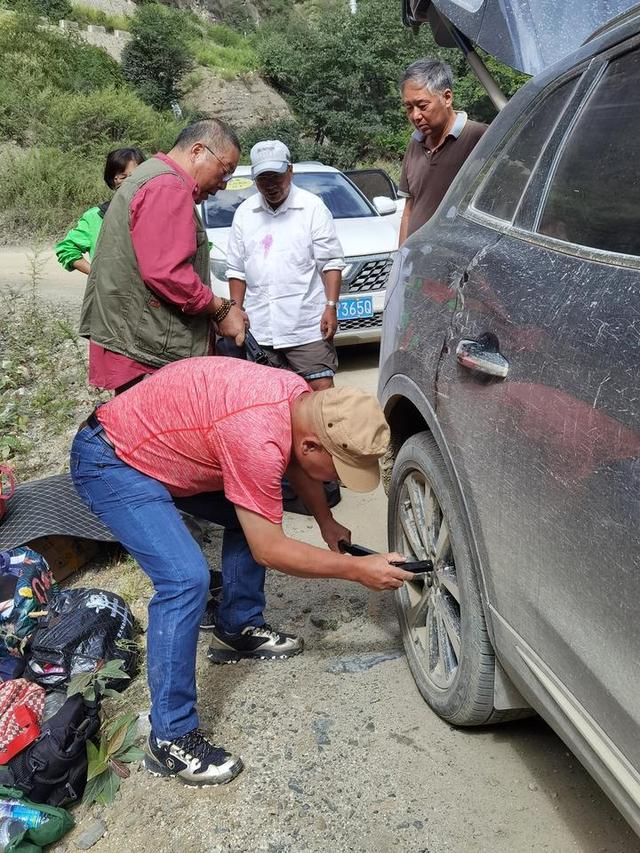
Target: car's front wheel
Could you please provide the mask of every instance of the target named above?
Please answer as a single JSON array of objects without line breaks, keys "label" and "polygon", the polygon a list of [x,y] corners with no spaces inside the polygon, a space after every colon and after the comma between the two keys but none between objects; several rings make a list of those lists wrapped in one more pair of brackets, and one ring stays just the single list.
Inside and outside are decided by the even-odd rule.
[{"label": "car's front wheel", "polygon": [[431,433],[423,432],[410,437],[399,451],[392,472],[389,497],[389,540],[391,548],[415,560],[431,559],[435,568],[429,577],[416,577],[415,581],[406,583],[396,594],[396,602],[407,658],[418,688],[428,703],[439,716],[456,725],[479,725],[499,720],[504,716],[494,711],[494,653],[487,633],[478,581],[455,493],[444,462]]}]

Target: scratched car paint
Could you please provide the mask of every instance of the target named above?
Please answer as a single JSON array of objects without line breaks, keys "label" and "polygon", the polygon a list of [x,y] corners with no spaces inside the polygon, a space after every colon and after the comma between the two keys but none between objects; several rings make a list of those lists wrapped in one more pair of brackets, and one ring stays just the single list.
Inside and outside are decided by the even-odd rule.
[{"label": "scratched car paint", "polygon": [[589,770],[636,830],[640,833],[640,690],[638,685],[640,582],[640,240],[637,225],[637,165],[640,158],[640,18],[632,15],[528,83],[499,115],[450,189],[435,217],[401,247],[388,283],[380,361],[379,395],[391,424],[395,462],[389,490],[389,544],[415,558],[432,557],[436,569],[427,580],[405,585],[397,600],[407,656],[418,686],[429,704],[447,721],[464,726],[498,721],[533,709],[543,715]]}]

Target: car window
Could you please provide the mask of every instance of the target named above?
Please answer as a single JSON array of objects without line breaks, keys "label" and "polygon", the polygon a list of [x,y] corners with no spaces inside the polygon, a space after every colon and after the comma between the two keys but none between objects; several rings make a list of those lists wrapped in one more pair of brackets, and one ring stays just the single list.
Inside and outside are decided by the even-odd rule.
[{"label": "car window", "polygon": [[618,253],[640,255],[640,233],[637,210],[639,194],[638,164],[640,160],[640,51],[635,51],[610,62],[595,90],[588,99],[572,128],[553,176],[538,229],[542,233],[572,243]]},{"label": "car window", "polygon": [[319,196],[331,212],[334,218],[346,218],[365,217],[377,215],[366,200],[358,191],[341,173],[333,172],[306,172],[302,173],[294,173],[293,179],[295,184]]},{"label": "car window", "polygon": [[387,197],[395,201],[398,197],[395,184],[387,173],[381,169],[359,169],[344,172],[346,175],[367,198],[371,203],[375,197]]},{"label": "car window", "polygon": [[473,207],[496,218],[511,222],[515,216],[520,200],[539,157],[576,84],[576,78],[572,78],[536,102],[533,110],[526,118],[520,129],[499,155],[473,200]]},{"label": "car window", "polygon": [[[305,172],[294,173],[293,181],[296,185],[320,196],[335,218],[351,218],[377,216],[376,212],[354,186],[339,172]],[[235,177],[227,184],[227,188],[209,197],[204,203],[204,227],[213,228],[230,227],[236,210],[245,199],[258,191],[251,176]]]},{"label": "car window", "polygon": [[227,188],[208,197],[203,204],[204,216],[204,224],[206,228],[217,228],[230,227],[236,210],[242,202],[257,191],[252,178],[248,177],[234,177],[227,184]]}]

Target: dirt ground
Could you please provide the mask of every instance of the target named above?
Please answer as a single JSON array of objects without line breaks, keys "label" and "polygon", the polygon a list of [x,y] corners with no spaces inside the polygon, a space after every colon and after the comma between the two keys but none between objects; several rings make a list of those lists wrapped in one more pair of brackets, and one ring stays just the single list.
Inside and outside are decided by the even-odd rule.
[{"label": "dirt ground", "polygon": [[[477,731],[453,730],[427,708],[416,688],[404,659],[391,594],[373,594],[358,586],[338,581],[307,581],[272,573],[268,577],[268,619],[272,624],[302,633],[306,643],[304,655],[290,660],[213,667],[206,658],[207,637],[201,634],[198,658],[199,706],[202,722],[222,745],[243,756],[246,770],[231,784],[220,788],[194,789],[135,769],[111,807],[74,808],[77,827],[53,850],[66,853],[80,848],[94,832],[94,853],[205,853],[259,851],[278,853],[373,851],[377,853],[520,853],[526,851],[561,853],[633,853],[640,850],[640,842],[562,742],[537,718]],[[371,495],[346,494],[334,514],[353,530],[353,540],[381,550],[386,546],[386,505],[382,489]],[[121,568],[101,562],[73,578],[76,585],[99,585],[119,592],[125,582],[137,616],[144,623],[149,586],[141,572],[123,577]],[[377,354],[375,346],[341,352],[342,368],[339,379],[375,391]],[[46,258],[38,291],[50,298],[77,303],[83,290],[79,274],[66,274]],[[0,250],[0,288],[29,280],[27,250]],[[123,694],[122,705],[140,712],[140,735],[147,730],[148,697],[143,674]],[[285,525],[290,534],[320,545],[314,522],[299,516],[288,516]],[[219,534],[214,528],[205,549],[212,566],[218,562]]]}]

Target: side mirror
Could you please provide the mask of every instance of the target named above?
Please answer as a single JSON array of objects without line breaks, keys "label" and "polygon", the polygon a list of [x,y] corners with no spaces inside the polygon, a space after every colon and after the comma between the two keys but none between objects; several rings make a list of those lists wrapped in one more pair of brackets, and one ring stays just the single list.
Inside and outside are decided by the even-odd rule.
[{"label": "side mirror", "polygon": [[394,200],[384,196],[376,196],[373,200],[373,204],[378,213],[383,216],[392,214],[396,212],[397,208],[396,202]]}]

